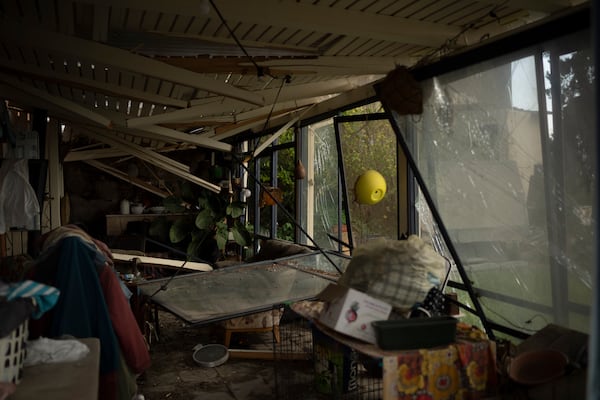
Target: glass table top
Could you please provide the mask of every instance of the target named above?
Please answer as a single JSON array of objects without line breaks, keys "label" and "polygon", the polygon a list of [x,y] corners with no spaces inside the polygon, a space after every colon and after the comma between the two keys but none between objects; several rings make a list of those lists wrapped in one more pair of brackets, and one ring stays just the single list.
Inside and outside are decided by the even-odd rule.
[{"label": "glass table top", "polygon": [[331,254],[312,253],[307,255],[303,255],[253,264],[242,264],[212,271],[195,273],[143,282],[137,284],[142,295],[151,296],[152,301],[163,307],[190,324],[205,324],[269,309],[282,304],[316,297],[328,284],[337,281],[339,274],[338,269],[343,272],[350,258]]}]

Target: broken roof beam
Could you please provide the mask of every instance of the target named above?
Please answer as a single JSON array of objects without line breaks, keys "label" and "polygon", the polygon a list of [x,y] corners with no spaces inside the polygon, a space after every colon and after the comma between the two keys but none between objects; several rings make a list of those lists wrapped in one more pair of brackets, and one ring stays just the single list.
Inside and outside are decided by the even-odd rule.
[{"label": "broken roof beam", "polygon": [[[87,150],[69,151],[64,158],[62,162],[68,162],[92,160],[107,158],[123,157],[131,154],[125,150],[121,150],[113,148],[103,148],[101,149],[93,149]],[[190,149],[196,147],[189,145],[169,145],[158,148],[153,148],[153,150],[162,153],[174,151]]]},{"label": "broken roof beam", "polygon": [[28,77],[34,80],[39,79],[84,90],[92,90],[107,95],[117,97],[122,97],[144,102],[182,108],[188,107],[188,102],[148,92],[113,84],[107,82],[84,78],[74,75],[32,66],[27,64],[18,63],[0,58],[0,66],[6,69]]},{"label": "broken roof beam", "polygon": [[[127,126],[131,128],[167,123],[194,120],[200,118],[210,118],[207,116],[220,116],[229,112],[228,118],[237,110],[248,109],[247,105],[235,100],[219,98],[209,102],[205,100],[199,101],[192,100],[190,103],[192,107],[151,116],[135,118],[131,118],[127,120]],[[292,101],[320,96],[330,95],[340,93],[363,85],[375,81],[384,76],[368,75],[355,78],[343,78],[325,82],[321,82],[298,85],[286,85],[281,92],[278,88],[263,90],[262,93],[266,101],[270,103],[276,100],[280,102]],[[236,118],[239,122],[242,119],[236,114]]]},{"label": "broken roof beam", "polygon": [[84,134],[118,149],[127,151],[130,154],[179,177],[216,193],[220,193],[221,187],[198,177],[189,172],[189,167],[176,161],[151,150],[142,147],[125,141],[113,135],[108,134],[98,129],[87,128],[89,129],[79,129]]},{"label": "broken roof beam", "polygon": [[115,177],[140,188],[160,197],[165,198],[173,194],[168,192],[160,189],[139,179],[139,178],[132,177],[125,173],[113,167],[111,167],[101,162],[94,160],[84,160],[85,163],[98,169]]},{"label": "broken roof beam", "polygon": [[226,143],[210,138],[198,135],[189,134],[172,129],[156,125],[148,126],[138,129],[138,131],[149,132],[154,134],[171,140],[175,140],[196,145],[204,148],[226,152],[231,152],[233,148],[231,144]]},{"label": "broken roof beam", "polygon": [[55,96],[51,95],[46,92],[26,84],[10,76],[0,73],[0,80],[13,87],[51,103],[65,110],[78,115],[103,126],[109,128],[113,126],[113,122],[109,119],[98,113],[92,111],[74,102]]},{"label": "broken roof beam", "polygon": [[183,85],[232,98],[255,105],[264,105],[264,99],[260,95],[211,78],[207,78],[194,72],[172,66],[167,64],[147,57],[134,54],[126,50],[119,49],[96,42],[41,29],[30,26],[26,29],[22,29],[22,25],[6,18],[0,18],[0,36],[14,44],[29,46],[36,48],[40,47],[53,51],[67,52],[80,59],[102,63],[106,63],[109,59],[112,66],[145,75],[159,78],[169,82],[175,82]]}]

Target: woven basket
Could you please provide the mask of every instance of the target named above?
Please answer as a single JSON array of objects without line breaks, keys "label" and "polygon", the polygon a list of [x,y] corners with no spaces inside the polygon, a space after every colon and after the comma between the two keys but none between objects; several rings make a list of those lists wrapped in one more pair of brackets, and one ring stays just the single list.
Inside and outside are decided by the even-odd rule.
[{"label": "woven basket", "polygon": [[11,382],[16,384],[20,383],[22,375],[22,370],[25,358],[26,346],[26,341],[28,337],[28,320],[26,320],[8,335],[0,339],[0,382]]}]

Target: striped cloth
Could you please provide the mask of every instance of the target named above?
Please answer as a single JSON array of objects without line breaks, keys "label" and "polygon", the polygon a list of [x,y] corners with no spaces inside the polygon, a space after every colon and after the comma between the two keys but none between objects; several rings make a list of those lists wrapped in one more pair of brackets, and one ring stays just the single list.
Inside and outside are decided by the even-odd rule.
[{"label": "striped cloth", "polygon": [[3,285],[0,285],[0,297],[4,297],[8,301],[20,298],[31,298],[36,306],[31,318],[39,319],[44,313],[55,305],[59,298],[60,292],[57,288],[26,279],[25,281]]}]

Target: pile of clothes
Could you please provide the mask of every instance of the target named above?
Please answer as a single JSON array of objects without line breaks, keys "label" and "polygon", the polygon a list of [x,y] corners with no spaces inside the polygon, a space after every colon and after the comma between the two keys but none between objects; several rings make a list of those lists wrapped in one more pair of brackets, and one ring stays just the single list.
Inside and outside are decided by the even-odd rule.
[{"label": "pile of clothes", "polygon": [[130,400],[137,392],[136,377],[150,367],[150,357],[147,345],[131,309],[128,301],[131,294],[115,272],[111,251],[105,244],[89,235],[80,227],[73,225],[66,225],[41,236],[39,256],[33,261],[27,272],[27,280],[43,287],[50,287],[54,289],[55,299],[51,307],[43,301],[36,301],[38,314],[46,306],[41,315],[33,315],[29,322],[29,336],[31,340],[42,337],[57,338],[66,336],[77,338],[95,337],[100,339],[100,358],[99,399],[123,399]]}]

